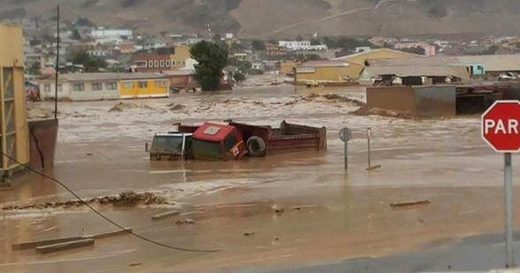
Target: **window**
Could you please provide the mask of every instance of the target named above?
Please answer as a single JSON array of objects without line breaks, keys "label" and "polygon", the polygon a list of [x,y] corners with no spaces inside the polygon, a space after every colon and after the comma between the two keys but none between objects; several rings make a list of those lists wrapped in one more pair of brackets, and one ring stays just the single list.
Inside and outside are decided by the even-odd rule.
[{"label": "window", "polygon": [[63,86],[64,85],[60,84],[58,86],[58,92],[62,92],[63,88]]},{"label": "window", "polygon": [[168,67],[172,66],[171,65],[171,61],[170,60],[166,60],[165,62],[165,66]]},{"label": "window", "polygon": [[99,91],[103,89],[103,84],[99,82],[96,82],[92,83],[92,90],[95,91]]},{"label": "window", "polygon": [[133,82],[125,82],[124,84],[125,88],[130,89],[134,88],[134,86]]},{"label": "window", "polygon": [[136,67],[141,68],[146,68],[147,66],[147,62],[145,61],[136,61]]},{"label": "window", "polygon": [[109,83],[105,83],[105,89],[108,90],[116,90],[117,88],[117,83],[115,82],[107,82]]},{"label": "window", "polygon": [[51,91],[50,88],[51,90],[50,84],[45,84],[44,87],[44,91],[45,93],[49,93]]},{"label": "window", "polygon": [[138,88],[143,89],[143,88],[147,88],[147,82],[145,81],[139,81],[138,84]]},{"label": "window", "polygon": [[155,86],[158,87],[166,87],[166,81],[162,80],[156,80],[155,82]]},{"label": "window", "polygon": [[171,65],[172,67],[176,66],[176,61],[174,60],[171,61]]},{"label": "window", "polygon": [[151,60],[149,61],[148,62],[148,66],[149,68],[153,68],[154,65],[152,64],[154,64],[152,60]]},{"label": "window", "polygon": [[76,91],[84,91],[85,89],[84,83],[74,83],[73,86],[73,90]]},{"label": "window", "polygon": [[156,60],[154,62],[154,67],[159,67],[159,62],[160,61]]},{"label": "window", "polygon": [[165,61],[164,60],[160,60],[160,67],[164,67],[165,65]]},{"label": "window", "polygon": [[224,142],[227,151],[229,151],[235,146],[237,142],[235,137],[234,135],[230,135],[229,137],[225,139],[225,144]]}]

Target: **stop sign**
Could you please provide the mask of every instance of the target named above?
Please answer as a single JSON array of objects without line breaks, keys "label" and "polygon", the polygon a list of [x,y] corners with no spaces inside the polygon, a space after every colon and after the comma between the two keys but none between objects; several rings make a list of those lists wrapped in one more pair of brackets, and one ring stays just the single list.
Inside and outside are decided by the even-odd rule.
[{"label": "stop sign", "polygon": [[504,100],[500,101],[496,101],[482,116],[482,137],[495,151],[505,153],[515,153],[520,151],[520,102],[513,100]]}]

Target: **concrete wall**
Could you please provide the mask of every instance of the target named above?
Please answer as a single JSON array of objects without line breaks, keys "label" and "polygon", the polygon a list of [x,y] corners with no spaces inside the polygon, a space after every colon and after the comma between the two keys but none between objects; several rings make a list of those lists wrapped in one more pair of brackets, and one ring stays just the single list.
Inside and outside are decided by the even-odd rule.
[{"label": "concrete wall", "polygon": [[414,87],[404,86],[390,86],[388,87],[368,87],[366,91],[367,95],[367,103],[370,108],[377,108],[401,112],[406,112],[420,117],[437,116],[456,116],[456,97],[455,86],[418,86]]},{"label": "concrete wall", "polygon": [[418,87],[414,87],[416,108],[416,113],[420,116],[456,116],[456,86],[420,86]]},{"label": "concrete wall", "polygon": [[58,120],[51,119],[49,120],[38,120],[29,122],[30,138],[30,166],[35,169],[42,169],[54,166],[54,159],[58,130]]},{"label": "concrete wall", "polygon": [[[63,85],[64,90],[68,90],[68,94],[70,95],[70,99],[74,101],[78,101],[101,100],[106,100],[117,99],[119,98],[118,83],[117,81],[109,81],[105,82],[101,81],[96,83],[102,83],[102,90],[93,90],[92,86],[94,82],[83,82],[84,86],[84,91],[75,91],[73,85],[74,87],[74,82],[70,82]],[[116,83],[116,90],[111,90],[107,89],[107,83]]]},{"label": "concrete wall", "polygon": [[[58,89],[58,99],[61,100],[86,101],[93,100],[103,100],[120,99],[118,81],[105,81],[107,82],[100,81],[102,84],[102,90],[92,90],[92,82],[83,82],[84,86],[84,91],[74,91],[73,82],[64,82],[58,83],[61,85],[61,89]],[[40,98],[43,100],[53,100],[55,97],[55,85],[54,81],[50,80],[51,81],[45,81],[39,84],[40,92]],[[116,90],[108,90],[106,84],[109,83],[116,82]],[[51,92],[47,92],[48,89]]]}]

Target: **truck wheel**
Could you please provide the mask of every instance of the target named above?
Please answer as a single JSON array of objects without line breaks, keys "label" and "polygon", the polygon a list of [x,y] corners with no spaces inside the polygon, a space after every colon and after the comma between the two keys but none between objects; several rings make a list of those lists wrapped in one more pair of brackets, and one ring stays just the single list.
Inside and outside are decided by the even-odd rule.
[{"label": "truck wheel", "polygon": [[265,156],[266,150],[266,146],[265,141],[261,138],[257,136],[253,136],[248,139],[246,143],[246,147],[250,156],[255,157],[260,157]]}]

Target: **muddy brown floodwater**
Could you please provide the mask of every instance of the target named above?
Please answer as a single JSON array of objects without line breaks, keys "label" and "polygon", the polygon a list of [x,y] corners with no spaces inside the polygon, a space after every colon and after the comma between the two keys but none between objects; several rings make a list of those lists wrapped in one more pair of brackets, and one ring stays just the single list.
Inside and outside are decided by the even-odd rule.
[{"label": "muddy brown floodwater", "polygon": [[[95,207],[108,216],[138,233],[164,243],[182,247],[221,250],[215,253],[188,253],[161,248],[126,235],[97,240],[94,246],[44,255],[28,250],[11,250],[11,244],[50,238],[94,234],[115,229],[83,206],[38,208],[30,205],[73,200],[72,196],[55,184],[32,174],[17,178],[14,190],[0,191],[0,207],[19,206],[25,209],[0,210],[0,272],[211,272],[236,268],[270,268],[316,264],[357,257],[377,257],[452,243],[465,236],[502,230],[502,158],[491,151],[480,139],[478,116],[428,120],[406,120],[375,116],[357,116],[349,113],[359,108],[354,103],[308,95],[313,92],[320,94],[333,94],[364,101],[364,91],[358,88],[297,90],[290,86],[235,90],[227,93],[180,95],[168,99],[125,101],[118,111],[110,111],[117,101],[66,103],[60,105],[60,133],[55,168],[46,172],[61,180],[86,199],[117,195],[124,191],[151,192],[165,202],[124,206],[94,203]],[[234,162],[150,162],[144,148],[155,132],[172,130],[171,124],[177,122],[196,122],[228,119],[246,122],[275,125],[284,119],[290,122],[328,127],[328,151],[286,154]],[[349,126],[355,136],[349,144],[350,158],[348,174],[343,168],[343,144],[338,137],[338,129]],[[365,132],[367,127],[372,127],[372,162],[383,167],[370,173],[365,170],[367,160]],[[49,103],[29,104],[31,115],[44,116],[53,105]],[[181,210],[181,214],[153,222],[150,216],[173,209]],[[389,204],[429,200],[429,204],[394,209]]]}]

